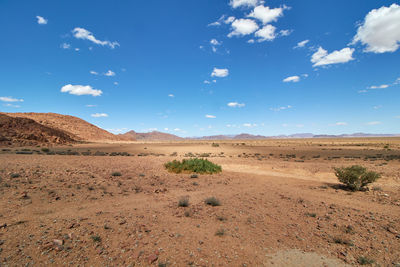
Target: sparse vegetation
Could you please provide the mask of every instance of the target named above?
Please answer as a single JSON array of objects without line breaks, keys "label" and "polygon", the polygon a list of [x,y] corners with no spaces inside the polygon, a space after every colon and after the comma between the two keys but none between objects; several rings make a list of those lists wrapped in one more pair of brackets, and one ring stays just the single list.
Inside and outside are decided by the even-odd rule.
[{"label": "sparse vegetation", "polygon": [[189,198],[187,197],[182,197],[178,202],[178,206],[181,207],[188,207],[189,205]]},{"label": "sparse vegetation", "polygon": [[198,178],[198,175],[197,174],[193,174],[189,177],[192,178]]},{"label": "sparse vegetation", "polygon": [[358,263],[361,265],[369,265],[374,263],[375,262],[374,260],[367,257],[361,256],[358,259]]},{"label": "sparse vegetation", "polygon": [[187,172],[191,172],[203,174],[209,174],[218,173],[222,171],[222,167],[209,161],[205,159],[201,159],[195,158],[193,159],[184,159],[180,161],[175,160],[171,162],[169,162],[164,165],[166,169],[167,169],[171,172],[178,173]]},{"label": "sparse vegetation", "polygon": [[372,171],[367,171],[367,169],[359,165],[354,165],[350,167],[334,168],[335,174],[339,180],[341,182],[346,185],[346,187],[353,191],[357,191],[362,190],[367,185],[374,182],[380,178],[380,174]]},{"label": "sparse vegetation", "polygon": [[222,229],[218,229],[215,234],[217,236],[224,236],[225,234],[225,230],[221,228]]},{"label": "sparse vegetation", "polygon": [[339,244],[345,245],[352,246],[354,245],[352,241],[347,239],[344,239],[340,237],[336,237],[334,238],[333,239],[334,243]]},{"label": "sparse vegetation", "polygon": [[99,235],[95,235],[91,236],[91,239],[95,242],[101,242],[102,239],[101,238]]},{"label": "sparse vegetation", "polygon": [[314,218],[318,215],[315,213],[311,213],[307,212],[305,215],[309,217],[312,217]]},{"label": "sparse vegetation", "polygon": [[219,147],[219,144],[217,143],[212,143],[212,147]]},{"label": "sparse vegetation", "polygon": [[10,174],[10,177],[13,178],[19,178],[20,176],[21,175],[17,173],[14,173]]},{"label": "sparse vegetation", "polygon": [[50,151],[50,149],[48,148],[42,148],[41,151],[45,153],[51,152]]},{"label": "sparse vegetation", "polygon": [[123,175],[119,172],[114,172],[110,175],[115,176],[121,176]]},{"label": "sparse vegetation", "polygon": [[205,203],[208,205],[213,206],[220,206],[221,204],[219,200],[217,198],[213,197],[208,197],[210,198],[205,199]]}]

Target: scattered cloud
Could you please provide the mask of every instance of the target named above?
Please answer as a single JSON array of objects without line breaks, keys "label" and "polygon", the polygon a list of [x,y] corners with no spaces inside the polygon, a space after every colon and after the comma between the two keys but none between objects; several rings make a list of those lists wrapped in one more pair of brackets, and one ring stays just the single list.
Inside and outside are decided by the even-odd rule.
[{"label": "scattered cloud", "polygon": [[84,105],[87,107],[97,107],[97,105],[87,104],[89,105]]},{"label": "scattered cloud", "polygon": [[227,24],[228,24],[232,23],[235,19],[236,18],[232,16],[228,17],[224,16],[226,15],[222,15],[218,20],[212,23],[208,24],[208,26],[221,26],[222,23]]},{"label": "scattered cloud", "polygon": [[223,44],[222,43],[215,39],[211,39],[213,40],[210,40],[210,44],[214,45],[215,46]]},{"label": "scattered cloud", "polygon": [[168,94],[168,97],[174,98],[175,97],[174,94]]},{"label": "scattered cloud", "polygon": [[289,82],[295,82],[293,83],[298,82],[300,81],[300,77],[298,76],[291,76],[286,78],[282,81],[286,83]]},{"label": "scattered cloud", "polygon": [[245,104],[243,103],[233,102],[229,102],[227,105],[227,106],[235,108],[237,107],[240,108],[245,106]]},{"label": "scattered cloud", "polygon": [[255,36],[259,38],[257,41],[259,42],[270,41],[274,40],[276,38],[276,34],[275,33],[276,27],[273,26],[269,24],[267,25],[255,32]]},{"label": "scattered cloud", "polygon": [[338,126],[346,126],[349,124],[345,122],[336,122],[335,125]]},{"label": "scattered cloud", "polygon": [[3,106],[15,108],[19,108],[22,106],[9,103],[5,103],[7,104],[3,104]]},{"label": "scattered cloud", "polygon": [[119,85],[119,83],[117,82],[112,83],[115,85]]},{"label": "scattered cloud", "polygon": [[71,45],[67,43],[64,43],[59,46],[63,49],[70,49],[71,47]]},{"label": "scattered cloud", "polygon": [[102,117],[108,117],[108,114],[104,113],[94,113],[96,114],[91,114],[91,117],[99,118]]},{"label": "scattered cloud", "polygon": [[352,56],[354,50],[355,49],[346,47],[341,50],[337,50],[332,52],[333,53],[328,53],[327,50],[326,50],[321,47],[319,47],[317,51],[313,54],[311,58],[311,63],[312,61],[314,67],[328,65],[332,64],[345,63],[355,59]]},{"label": "scattered cloud", "polygon": [[48,23],[48,20],[41,16],[36,16],[37,22],[39,24],[44,25]]},{"label": "scattered cloud", "polygon": [[377,105],[372,107],[374,108],[372,109],[377,110],[382,108],[382,105]]},{"label": "scattered cloud", "polygon": [[114,72],[110,70],[109,70],[103,75],[111,77],[116,75],[115,72]]},{"label": "scattered cloud", "polygon": [[86,95],[99,96],[103,93],[102,92],[101,90],[94,89],[89,85],[83,86],[85,85],[75,85],[67,84],[61,88],[61,92],[65,93],[69,93],[69,94],[81,96],[82,95]]},{"label": "scattered cloud", "polygon": [[213,115],[208,115],[208,114],[204,116],[207,118],[213,119],[217,117]]},{"label": "scattered cloud", "polygon": [[25,101],[23,99],[19,99],[11,97],[0,97],[0,101],[5,102],[21,102]]},{"label": "scattered cloud", "polygon": [[357,34],[354,36],[352,44],[360,42],[367,47],[363,50],[366,52],[380,53],[391,52],[395,52],[399,48],[400,42],[400,6],[396,4],[393,4],[388,7],[383,6],[380,8],[371,10],[366,16],[362,24],[358,27]]},{"label": "scattered cloud", "polygon": [[98,45],[104,46],[108,46],[112,49],[113,49],[118,46],[120,46],[118,42],[103,41],[96,39],[96,37],[89,31],[83,28],[77,27],[73,29],[72,32],[75,38],[79,39],[88,40]]},{"label": "scattered cloud", "polygon": [[270,108],[270,110],[278,112],[279,111],[290,109],[293,107],[290,105],[286,105],[288,106],[284,106],[276,108]]},{"label": "scattered cloud", "polygon": [[253,124],[251,123],[244,123],[243,126],[246,127],[250,127],[248,128],[253,127],[257,127],[258,125],[254,123]]},{"label": "scattered cloud", "polygon": [[377,86],[371,86],[366,89],[385,89],[389,87],[389,85],[385,84]]},{"label": "scattered cloud", "polygon": [[288,36],[294,31],[292,30],[280,30],[279,35],[282,36]]},{"label": "scattered cloud", "polygon": [[372,121],[367,123],[366,124],[366,125],[370,125],[370,126],[382,124],[381,123],[380,121]]},{"label": "scattered cloud", "polygon": [[305,41],[298,42],[296,46],[293,48],[301,48],[305,47],[308,42],[309,44],[309,40],[303,40]]},{"label": "scattered cloud", "polygon": [[255,43],[255,40],[253,39],[251,39],[246,42],[252,44]]},{"label": "scattered cloud", "polygon": [[264,3],[264,1],[258,0],[230,0],[230,3],[229,3],[231,7],[236,8],[243,6],[246,7],[255,7],[256,5]]},{"label": "scattered cloud", "polygon": [[249,14],[246,16],[249,17],[255,18],[259,20],[265,25],[271,22],[276,22],[280,16],[281,17],[283,15],[283,11],[286,7],[272,8],[271,10],[271,8],[267,6],[260,5],[256,7],[255,7],[253,11]]},{"label": "scattered cloud", "polygon": [[229,70],[225,68],[226,69],[222,69],[214,68],[212,73],[211,74],[212,77],[227,77],[229,74]]},{"label": "scattered cloud", "polygon": [[251,34],[256,31],[259,27],[255,21],[251,19],[237,19],[233,21],[231,25],[232,26],[232,30],[228,35],[229,39],[230,38],[234,36],[243,36]]},{"label": "scattered cloud", "polygon": [[94,75],[98,75],[99,73],[95,71],[90,71],[90,74]]}]

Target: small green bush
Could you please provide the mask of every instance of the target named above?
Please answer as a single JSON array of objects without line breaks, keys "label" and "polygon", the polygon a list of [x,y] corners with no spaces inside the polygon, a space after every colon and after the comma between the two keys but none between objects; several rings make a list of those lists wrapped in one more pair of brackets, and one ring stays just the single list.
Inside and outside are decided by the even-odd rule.
[{"label": "small green bush", "polygon": [[367,171],[367,169],[358,165],[354,165],[350,167],[334,168],[335,174],[340,182],[346,185],[350,190],[354,191],[358,191],[363,189],[367,185],[374,182],[381,177],[378,173],[371,171]]},{"label": "small green bush", "polygon": [[178,202],[178,206],[181,207],[188,207],[189,205],[189,201],[188,197],[182,197]]},{"label": "small green bush", "polygon": [[51,152],[50,151],[50,149],[48,148],[42,148],[41,151],[45,153]]},{"label": "small green bush", "polygon": [[174,160],[165,164],[165,168],[172,172],[176,173],[187,172],[191,172],[203,174],[209,174],[218,173],[222,171],[222,167],[209,161],[205,159],[193,158],[195,159],[184,159],[181,161]]},{"label": "small green bush", "polygon": [[91,236],[91,239],[95,242],[101,242],[102,239],[101,238],[99,235],[95,235]]},{"label": "small green bush", "polygon": [[13,173],[9,176],[12,178],[19,178],[20,176],[21,175],[17,173]]},{"label": "small green bush", "polygon": [[374,260],[367,257],[361,256],[358,259],[358,263],[361,265],[369,265],[375,263],[375,261]]},{"label": "small green bush", "polygon": [[119,172],[114,172],[110,175],[115,176],[121,176],[123,175]]},{"label": "small green bush", "polygon": [[219,144],[217,143],[212,143],[212,147],[219,147]]}]

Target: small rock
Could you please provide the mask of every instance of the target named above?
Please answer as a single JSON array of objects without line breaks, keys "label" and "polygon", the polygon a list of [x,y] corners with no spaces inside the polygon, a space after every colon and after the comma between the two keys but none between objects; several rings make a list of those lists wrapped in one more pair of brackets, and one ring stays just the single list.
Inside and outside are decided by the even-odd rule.
[{"label": "small rock", "polygon": [[53,243],[58,246],[62,246],[64,243],[64,241],[59,239],[55,239],[54,238]]},{"label": "small rock", "polygon": [[158,256],[157,254],[153,254],[149,256],[148,259],[148,263],[151,264],[155,262],[156,260],[157,262]]}]

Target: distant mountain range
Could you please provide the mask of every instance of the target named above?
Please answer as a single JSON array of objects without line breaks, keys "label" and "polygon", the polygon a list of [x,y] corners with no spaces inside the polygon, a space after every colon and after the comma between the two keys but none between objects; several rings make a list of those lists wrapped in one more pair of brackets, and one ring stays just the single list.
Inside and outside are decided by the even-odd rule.
[{"label": "distant mountain range", "polygon": [[289,135],[267,136],[244,133],[236,135],[220,135],[184,138],[172,134],[155,131],[144,133],[136,132],[132,130],[123,134],[116,135],[109,132],[74,116],[64,115],[53,113],[0,113],[0,144],[10,145],[14,144],[31,145],[44,143],[51,144],[66,144],[80,142],[119,142],[142,141],[168,141],[191,140],[246,140],[304,138],[339,138],[362,137],[391,137],[400,136],[400,134],[375,134],[361,133],[334,135],[317,135],[310,133],[301,133]]}]

